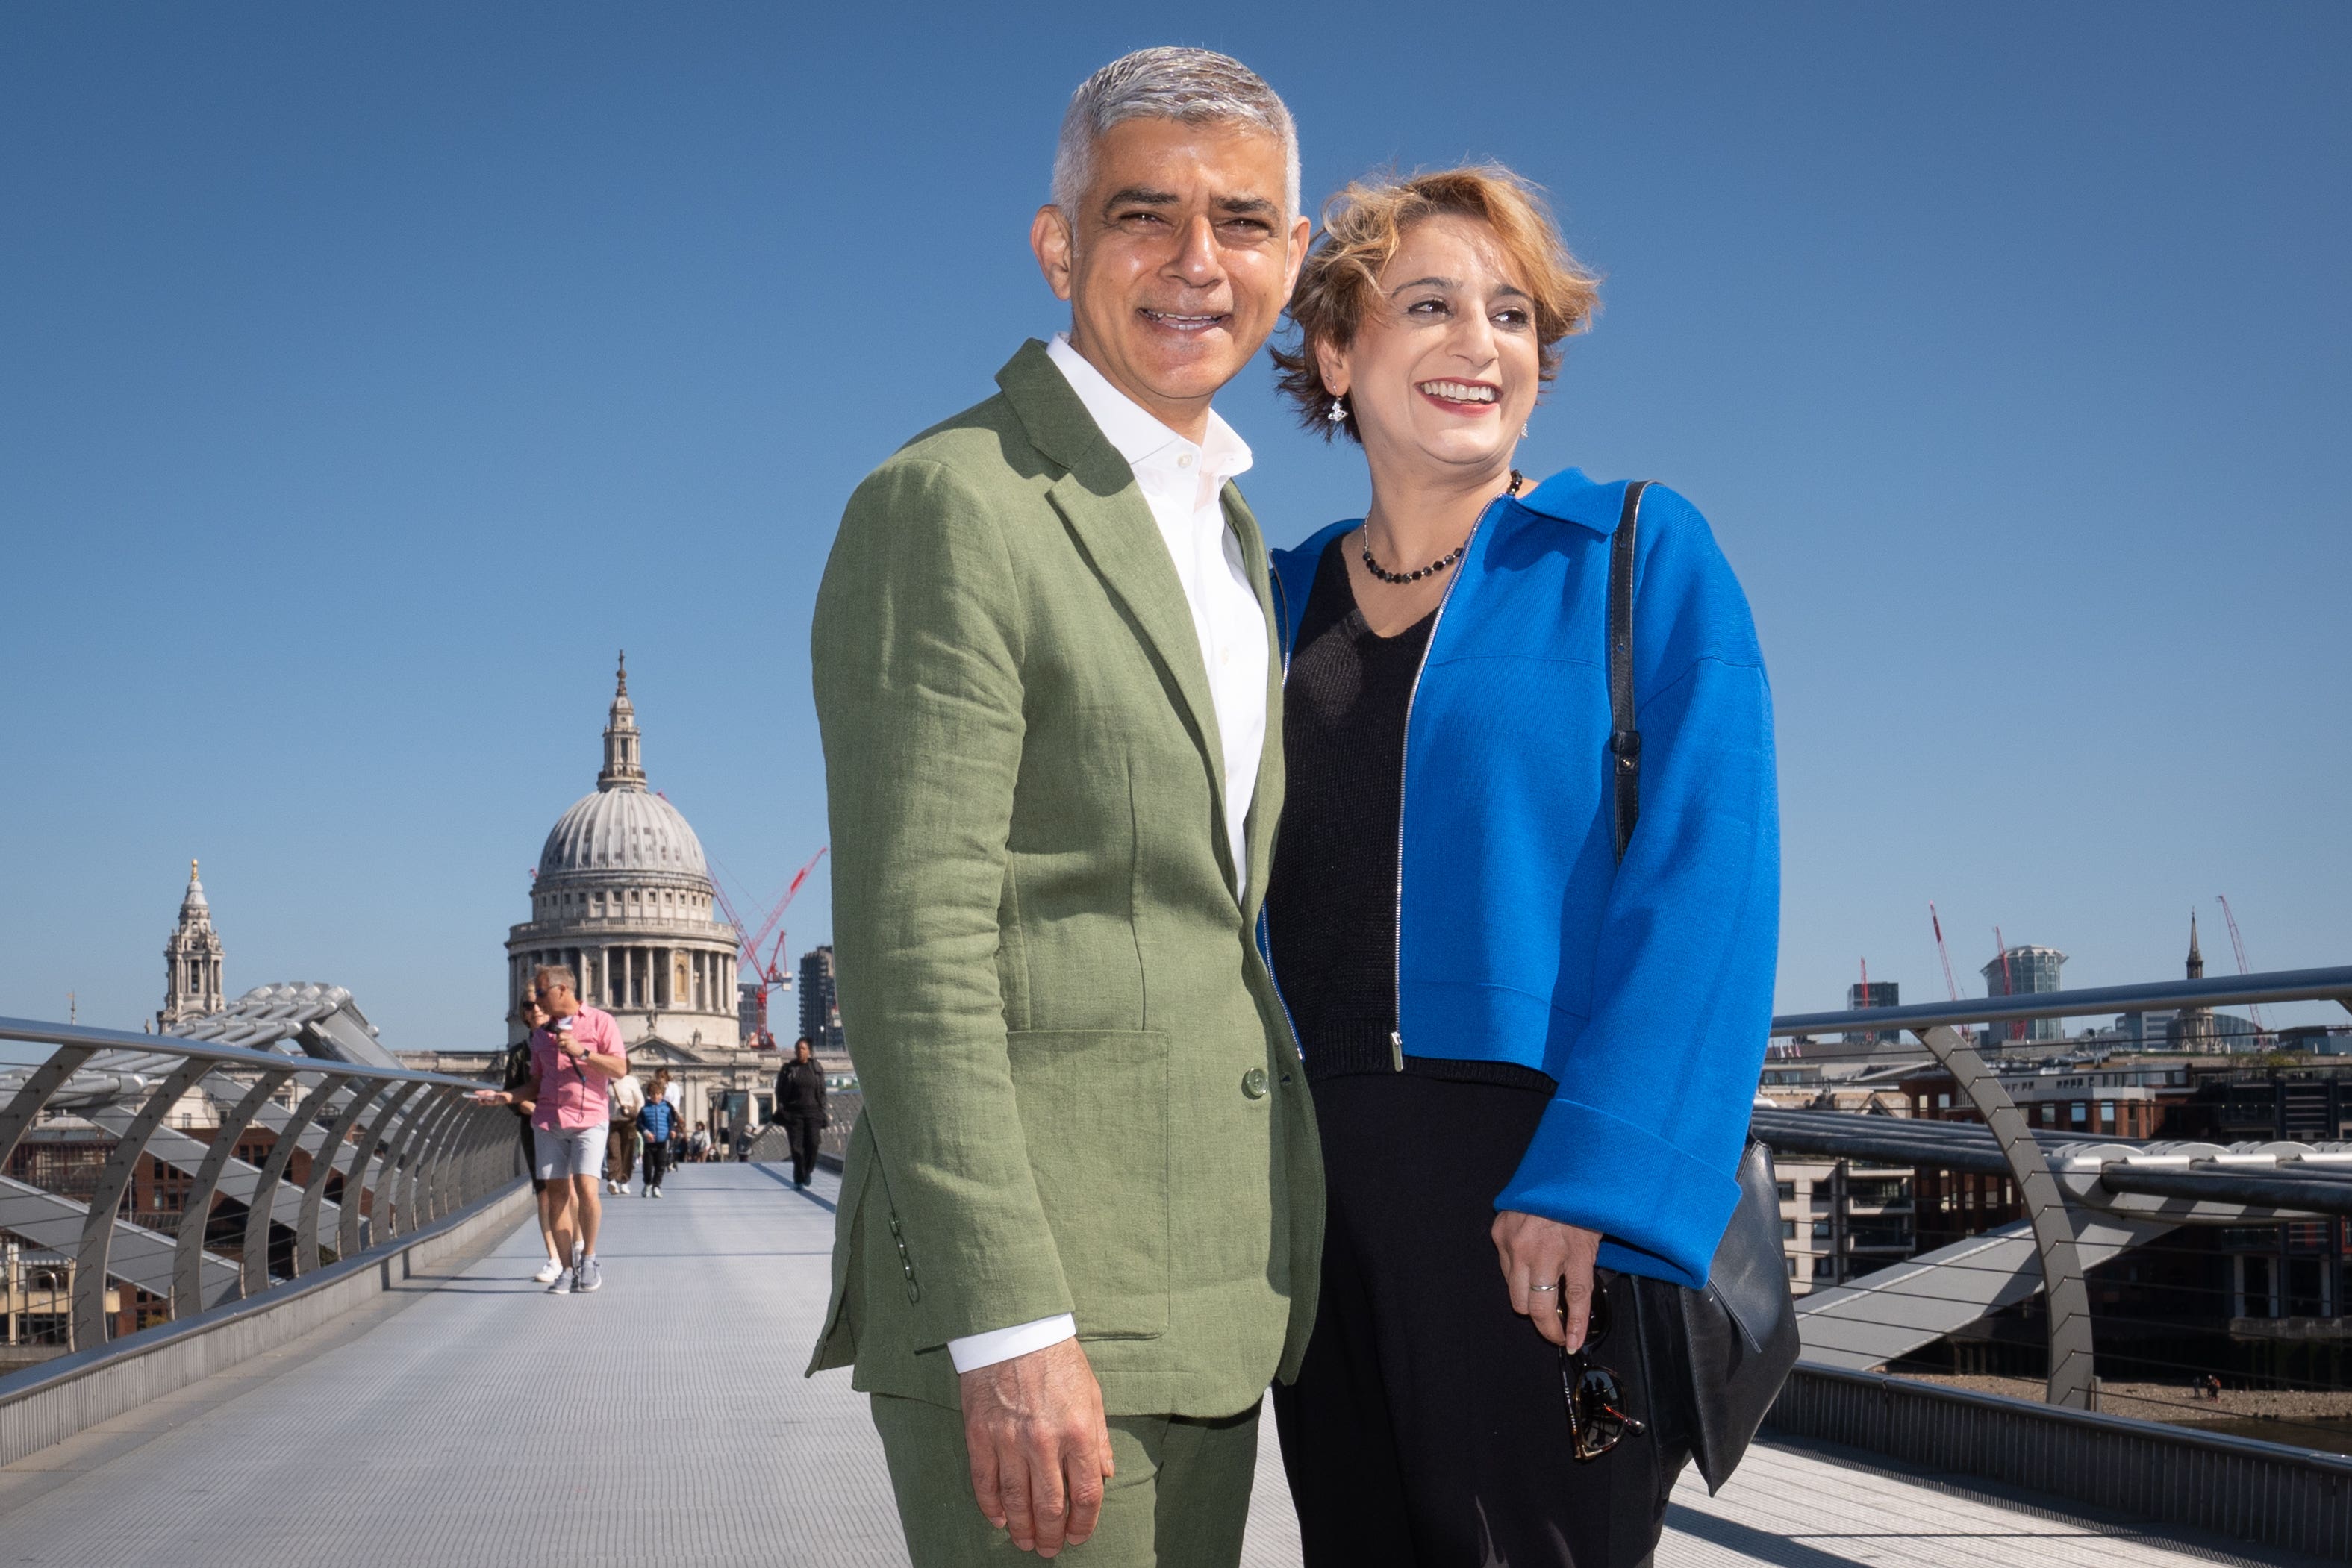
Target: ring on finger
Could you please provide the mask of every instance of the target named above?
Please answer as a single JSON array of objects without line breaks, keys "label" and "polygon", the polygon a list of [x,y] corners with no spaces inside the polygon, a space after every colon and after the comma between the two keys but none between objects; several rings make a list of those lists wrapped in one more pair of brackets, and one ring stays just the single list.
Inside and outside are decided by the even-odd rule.
[{"label": "ring on finger", "polygon": [[1535,1285],[1528,1287],[1531,1293],[1551,1292],[1556,1291],[1559,1288],[1555,1284],[1547,1284],[1543,1285]]}]

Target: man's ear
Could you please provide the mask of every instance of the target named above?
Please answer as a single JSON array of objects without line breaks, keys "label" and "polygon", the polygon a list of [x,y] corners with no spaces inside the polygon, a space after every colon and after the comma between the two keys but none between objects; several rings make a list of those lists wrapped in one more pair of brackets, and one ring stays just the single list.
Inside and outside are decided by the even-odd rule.
[{"label": "man's ear", "polygon": [[1073,237],[1066,216],[1056,204],[1047,204],[1040,208],[1032,221],[1031,246],[1046,282],[1057,299],[1066,302],[1071,298],[1074,259]]},{"label": "man's ear", "polygon": [[1299,274],[1307,256],[1312,235],[1312,222],[1307,216],[1300,215],[1294,220],[1291,229],[1288,259],[1284,286],[1286,301],[1296,287]]}]

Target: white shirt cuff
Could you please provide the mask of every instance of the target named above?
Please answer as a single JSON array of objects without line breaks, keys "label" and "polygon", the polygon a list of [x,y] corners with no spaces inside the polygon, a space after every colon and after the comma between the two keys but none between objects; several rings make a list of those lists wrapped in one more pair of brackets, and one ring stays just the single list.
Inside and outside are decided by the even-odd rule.
[{"label": "white shirt cuff", "polygon": [[1076,1337],[1075,1317],[1069,1312],[1011,1327],[950,1340],[948,1346],[954,1368],[961,1375],[1038,1351]]}]

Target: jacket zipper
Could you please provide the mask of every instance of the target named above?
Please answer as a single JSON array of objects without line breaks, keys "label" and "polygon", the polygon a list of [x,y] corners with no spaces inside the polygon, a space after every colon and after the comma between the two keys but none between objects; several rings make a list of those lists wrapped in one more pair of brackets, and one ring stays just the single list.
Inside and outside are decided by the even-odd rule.
[{"label": "jacket zipper", "polygon": [[1468,551],[1496,504],[1508,497],[1499,497],[1482,511],[1464,544],[1463,554],[1433,614],[1431,632],[1409,689],[1405,715],[1403,749],[1400,756],[1394,936],[1392,976],[1396,1023],[1391,1033],[1391,1071],[1402,1072],[1404,1069],[1402,1031],[1402,922],[1406,775],[1409,758],[1411,720],[1422,677],[1442,626],[1444,614],[1468,566]]}]

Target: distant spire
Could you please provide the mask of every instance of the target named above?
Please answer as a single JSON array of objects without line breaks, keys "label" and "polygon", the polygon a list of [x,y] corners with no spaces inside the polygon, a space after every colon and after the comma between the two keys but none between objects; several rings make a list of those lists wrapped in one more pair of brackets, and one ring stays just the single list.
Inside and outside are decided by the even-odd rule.
[{"label": "distant spire", "polygon": [[2186,964],[2186,977],[2191,980],[2203,977],[2203,962],[2200,949],[2196,912],[2192,907],[2189,944]]},{"label": "distant spire", "polygon": [[599,790],[620,789],[644,789],[646,780],[640,755],[640,738],[626,685],[625,653],[623,650],[616,672],[616,693],[610,708],[608,725],[604,733],[604,765],[597,780]]},{"label": "distant spire", "polygon": [[155,1020],[160,1032],[167,1032],[178,1022],[222,1011],[226,1005],[222,981],[222,944],[212,921],[196,860],[192,858],[189,880],[176,925],[164,948],[167,970],[165,1001]]}]

